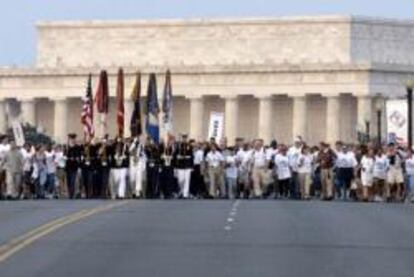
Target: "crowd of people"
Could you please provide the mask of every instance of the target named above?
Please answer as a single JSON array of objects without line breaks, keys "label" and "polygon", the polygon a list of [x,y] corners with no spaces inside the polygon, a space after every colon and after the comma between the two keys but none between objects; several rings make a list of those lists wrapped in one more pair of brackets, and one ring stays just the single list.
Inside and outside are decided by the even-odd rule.
[{"label": "crowd of people", "polygon": [[232,199],[236,198],[253,199],[300,199],[305,200],[318,199],[327,200],[391,202],[414,202],[414,158],[412,150],[394,144],[380,145],[373,143],[353,145],[345,144],[339,141],[333,146],[323,142],[316,146],[310,147],[298,136],[290,146],[272,141],[268,146],[260,139],[249,141],[240,138],[236,140],[234,145],[228,147],[226,139],[201,142],[188,139],[187,135],[181,135],[177,140],[171,136],[164,142],[158,144],[143,136],[136,138],[94,139],[82,144],[78,143],[76,135],[70,134],[66,145],[28,145],[19,148],[15,142],[4,137],[0,146],[0,199],[14,200],[19,199],[78,199],[82,198],[119,199],[131,198],[144,199]]}]

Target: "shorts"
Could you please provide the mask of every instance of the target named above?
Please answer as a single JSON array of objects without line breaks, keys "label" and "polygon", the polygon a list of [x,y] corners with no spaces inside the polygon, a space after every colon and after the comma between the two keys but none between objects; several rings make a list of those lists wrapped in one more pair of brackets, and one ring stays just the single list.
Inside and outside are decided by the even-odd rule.
[{"label": "shorts", "polygon": [[373,176],[372,174],[362,173],[361,176],[361,182],[363,187],[372,187],[373,183]]},{"label": "shorts", "polygon": [[388,172],[387,176],[387,180],[388,184],[392,185],[395,184],[399,184],[404,183],[404,179],[402,169],[398,169],[391,167]]}]

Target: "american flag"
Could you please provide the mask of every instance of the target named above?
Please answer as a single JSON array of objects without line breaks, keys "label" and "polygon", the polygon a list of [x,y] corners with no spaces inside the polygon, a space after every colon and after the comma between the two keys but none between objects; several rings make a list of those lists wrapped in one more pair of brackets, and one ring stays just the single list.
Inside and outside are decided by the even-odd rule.
[{"label": "american flag", "polygon": [[92,88],[92,77],[90,73],[88,80],[87,90],[86,91],[86,95],[83,99],[83,104],[81,116],[81,122],[83,126],[84,134],[85,139],[90,139],[94,137],[93,115],[93,109]]}]

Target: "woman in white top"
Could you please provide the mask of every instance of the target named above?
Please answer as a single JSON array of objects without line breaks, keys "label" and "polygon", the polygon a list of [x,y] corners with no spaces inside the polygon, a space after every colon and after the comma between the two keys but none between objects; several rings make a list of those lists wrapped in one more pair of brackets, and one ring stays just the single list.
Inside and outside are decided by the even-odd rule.
[{"label": "woman in white top", "polygon": [[386,193],[385,188],[386,190],[386,181],[389,164],[388,158],[387,157],[384,153],[382,149],[381,148],[377,150],[377,152],[375,156],[373,169],[374,185],[375,197],[375,201],[382,201],[384,196]]},{"label": "woman in white top", "polygon": [[287,147],[283,145],[281,145],[279,153],[275,156],[275,164],[279,187],[279,192],[281,197],[287,197],[290,191],[290,197],[294,197],[294,193],[292,189],[292,188],[289,187],[291,179],[291,172],[289,163],[289,159],[287,155]]},{"label": "woman in white top", "polygon": [[307,200],[311,199],[310,198],[310,189],[312,181],[311,177],[313,162],[313,157],[310,151],[309,147],[305,146],[302,149],[300,154],[297,160],[298,175],[300,188],[301,198]]},{"label": "woman in white top", "polygon": [[409,196],[408,194],[407,199],[414,203],[414,154],[413,150],[409,150],[408,153],[407,157],[405,161],[405,169],[408,180],[409,192]]},{"label": "woman in white top", "polygon": [[363,200],[366,201],[371,200],[372,193],[371,190],[373,183],[374,175],[373,177],[374,163],[374,151],[373,149],[369,149],[367,153],[363,155],[360,165],[361,169],[361,180],[363,192]]},{"label": "woman in white top", "polygon": [[226,166],[225,172],[226,182],[226,191],[227,189],[226,196],[230,199],[234,199],[236,191],[237,185],[238,170],[237,165],[237,161],[235,153],[233,148],[229,148],[229,154],[226,158],[225,162]]}]

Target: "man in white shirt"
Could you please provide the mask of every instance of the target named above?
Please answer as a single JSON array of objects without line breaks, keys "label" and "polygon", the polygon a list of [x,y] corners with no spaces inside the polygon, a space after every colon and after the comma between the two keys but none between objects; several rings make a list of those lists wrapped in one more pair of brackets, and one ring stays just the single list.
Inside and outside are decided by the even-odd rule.
[{"label": "man in white shirt", "polygon": [[[206,162],[208,166],[209,179],[210,181],[209,188],[209,192],[210,196],[214,198],[218,196],[219,195],[223,196],[225,192],[223,191],[222,190],[222,169],[223,157],[221,153],[217,150],[217,146],[213,143],[211,146],[211,151],[207,154],[206,158]],[[220,194],[218,194],[218,191],[220,191]]]},{"label": "man in white shirt", "polygon": [[57,168],[55,158],[55,153],[54,148],[50,145],[45,153],[46,159],[47,177],[46,190],[50,195],[50,197],[57,197],[56,182],[56,170]]},{"label": "man in white shirt", "polygon": [[0,139],[1,139],[0,150],[0,199],[5,198],[6,194],[6,172],[4,166],[3,168],[4,160],[4,159],[7,153],[10,149],[10,147],[7,136],[2,136]]},{"label": "man in white shirt", "polygon": [[250,186],[250,175],[251,159],[250,159],[252,151],[249,147],[249,143],[245,143],[242,148],[237,151],[236,156],[236,163],[238,166],[238,176],[239,192],[241,197],[248,198],[249,194]]},{"label": "man in white shirt", "polygon": [[64,153],[62,145],[57,145],[55,149],[55,155],[56,173],[58,192],[59,198],[67,198],[68,196],[68,192],[66,182],[66,157]]},{"label": "man in white shirt", "polygon": [[354,170],[358,164],[355,157],[354,153],[348,150],[348,146],[343,145],[341,150],[337,154],[336,167],[337,165],[337,175],[339,186],[337,193],[338,198],[343,197],[343,201],[347,199],[348,190],[350,189],[351,184],[354,174]]},{"label": "man in white shirt", "polygon": [[34,192],[34,185],[31,178],[33,167],[33,161],[34,149],[28,144],[25,145],[25,146],[21,148],[21,154],[22,152],[24,162],[23,167],[23,199],[27,199],[32,197]]},{"label": "man in white shirt", "polygon": [[299,190],[298,169],[298,158],[301,152],[304,143],[303,143],[302,139],[300,136],[296,137],[294,141],[294,145],[290,147],[287,153],[292,174],[291,188],[290,189],[291,193],[290,197],[296,199],[298,198]]},{"label": "man in white shirt", "polygon": [[264,188],[266,175],[266,170],[268,167],[268,162],[265,151],[263,145],[263,141],[259,139],[254,142],[254,149],[251,154],[252,173],[253,185],[253,193],[255,198],[261,198]]}]

